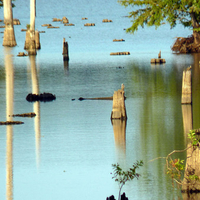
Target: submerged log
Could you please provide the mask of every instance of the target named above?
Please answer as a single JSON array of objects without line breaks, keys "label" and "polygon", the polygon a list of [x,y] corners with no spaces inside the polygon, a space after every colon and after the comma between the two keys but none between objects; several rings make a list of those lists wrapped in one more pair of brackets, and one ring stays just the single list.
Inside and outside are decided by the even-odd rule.
[{"label": "submerged log", "polygon": [[43,24],[40,26],[45,27],[52,26],[52,24]]},{"label": "submerged log", "polygon": [[103,23],[112,22],[112,20],[107,19],[103,19],[102,21]]},{"label": "submerged log", "polygon": [[58,18],[53,18],[53,20],[51,21],[56,22],[61,22],[63,20]]},{"label": "submerged log", "polygon": [[[112,95],[111,97],[103,97],[89,98],[85,98],[81,97],[78,99],[79,101],[86,100],[113,100],[113,99]],[[72,100],[74,100],[73,98]]]},{"label": "submerged log", "polygon": [[49,29],[60,28],[59,26],[48,26],[47,28]]},{"label": "submerged log", "polygon": [[87,23],[85,24],[83,25],[85,26],[95,26],[95,23]]},{"label": "submerged log", "polygon": [[13,117],[30,117],[31,118],[36,116],[36,114],[32,112],[28,113],[18,114],[10,115]]},{"label": "submerged log", "polygon": [[113,42],[124,42],[126,40],[122,39],[113,39]]},{"label": "submerged log", "polygon": [[63,25],[65,26],[76,26],[72,23],[67,23],[65,24]]},{"label": "submerged log", "polygon": [[56,96],[50,93],[35,94],[29,93],[26,98],[26,100],[30,102],[39,101],[45,102],[50,101],[52,101],[56,99]]},{"label": "submerged log", "polygon": [[126,120],[127,118],[126,112],[125,101],[124,84],[122,84],[121,87],[122,88],[117,91],[114,91],[113,100],[113,106],[111,114],[111,120],[115,119]]},{"label": "submerged log", "polygon": [[1,120],[0,125],[15,125],[24,124],[24,122],[18,121],[8,121],[2,122]]},{"label": "submerged log", "polygon": [[130,52],[111,52],[110,55],[130,55]]}]

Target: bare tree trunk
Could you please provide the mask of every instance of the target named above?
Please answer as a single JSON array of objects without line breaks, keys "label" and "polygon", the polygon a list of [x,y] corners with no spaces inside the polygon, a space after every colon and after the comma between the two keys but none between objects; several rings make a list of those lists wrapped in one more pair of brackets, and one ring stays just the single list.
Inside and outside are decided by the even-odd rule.
[{"label": "bare tree trunk", "polygon": [[193,30],[194,42],[195,44],[200,45],[200,32],[194,31]]},{"label": "bare tree trunk", "polygon": [[[196,18],[195,13],[191,13],[190,16],[191,16],[191,20],[193,29],[195,29],[200,28],[200,25]],[[194,42],[194,44],[200,44],[200,31],[193,30]]]},{"label": "bare tree trunk", "polygon": [[36,55],[37,53],[36,54],[36,49],[40,49],[41,48],[40,44],[40,40],[39,33],[38,31],[35,31],[35,25],[36,9],[36,0],[30,0],[30,28],[27,30],[25,42],[24,49],[28,50],[29,55]]},{"label": "bare tree trunk", "polygon": [[7,46],[12,47],[17,45],[15,38],[13,22],[12,4],[11,0],[3,0],[4,6],[3,5],[4,9],[4,18],[5,28],[4,33],[3,46]]},{"label": "bare tree trunk", "polygon": [[30,0],[30,38],[29,51],[28,49],[29,55],[36,55],[36,50],[35,35],[35,23],[36,9],[35,4],[36,6],[36,0]]}]

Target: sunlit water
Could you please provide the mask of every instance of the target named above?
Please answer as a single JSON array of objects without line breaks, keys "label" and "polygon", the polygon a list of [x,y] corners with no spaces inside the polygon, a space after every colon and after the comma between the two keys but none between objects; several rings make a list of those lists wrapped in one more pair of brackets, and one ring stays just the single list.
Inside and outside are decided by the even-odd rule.
[{"label": "sunlit water", "polygon": [[[20,31],[29,23],[29,2],[15,1],[14,18],[18,18],[21,22],[21,26],[15,26],[15,34],[18,46],[11,48],[0,47],[0,121],[10,120],[9,114],[34,112],[38,115],[34,118],[12,118],[24,122],[24,125],[6,126],[0,126],[0,199],[19,200],[25,199],[32,200],[56,200],[74,199],[101,200],[112,195],[118,196],[118,185],[112,178],[112,164],[119,163],[125,170],[138,160],[144,160],[144,166],[138,171],[142,176],[138,179],[126,184],[123,189],[129,199],[177,199],[182,198],[180,191],[173,187],[170,179],[165,173],[165,159],[151,160],[160,157],[164,157],[173,150],[185,148],[186,142],[181,103],[181,91],[182,73],[184,69],[191,65],[194,69],[194,81],[195,91],[193,107],[193,128],[199,128],[199,70],[198,65],[199,55],[173,55],[170,48],[176,37],[191,35],[190,31],[178,25],[171,31],[168,25],[164,25],[157,30],[153,27],[141,29],[134,35],[126,34],[124,28],[131,26],[130,19],[125,17],[129,10],[122,7],[114,0],[108,1],[45,1],[37,1],[36,29],[46,32],[40,34],[41,48],[35,58],[23,57],[17,57],[18,52],[24,51],[25,33]],[[112,101],[78,101],[78,97],[105,97],[112,96],[115,90],[121,87],[122,82],[125,86],[127,119],[126,129],[117,129],[111,122]],[[26,101],[27,94],[33,92],[50,92],[56,95],[56,100],[52,102],[42,102],[30,103]],[[69,63],[63,63],[62,48],[63,37],[68,41],[70,59]],[[156,58],[160,49],[167,62],[163,65],[150,65],[150,58]],[[76,26],[70,27],[64,26],[59,22],[52,22],[53,17],[62,18],[64,15]],[[110,56],[110,52],[118,51],[130,51],[130,56]],[[45,23],[50,23],[55,26],[59,26],[59,29],[49,29],[40,26]],[[95,23],[95,27],[83,27],[86,22]],[[111,40],[124,38],[125,42],[115,43]],[[102,23],[102,19],[112,19],[113,23]],[[88,17],[87,21],[80,20],[83,17]],[[0,17],[3,18],[3,9],[1,9]],[[186,155],[180,155],[183,159]]]}]

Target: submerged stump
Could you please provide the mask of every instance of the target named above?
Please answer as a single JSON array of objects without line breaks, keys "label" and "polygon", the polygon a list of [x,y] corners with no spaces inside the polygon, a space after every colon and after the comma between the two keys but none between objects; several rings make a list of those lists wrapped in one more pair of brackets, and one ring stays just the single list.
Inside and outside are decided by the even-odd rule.
[{"label": "submerged stump", "polygon": [[28,51],[29,55],[34,55],[38,54],[36,52],[37,49],[41,49],[40,40],[39,31],[31,31],[29,28],[26,32],[26,36],[25,41],[24,49]]},{"label": "submerged stump", "polygon": [[65,61],[69,61],[69,57],[68,48],[68,42],[65,42],[65,38],[63,38],[63,51],[62,56],[63,54],[63,60]]}]

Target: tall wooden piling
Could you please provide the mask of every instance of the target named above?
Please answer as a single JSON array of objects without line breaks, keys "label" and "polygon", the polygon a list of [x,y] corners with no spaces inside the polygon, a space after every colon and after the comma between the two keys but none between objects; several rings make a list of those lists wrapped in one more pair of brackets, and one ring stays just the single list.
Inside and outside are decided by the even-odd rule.
[{"label": "tall wooden piling", "polygon": [[63,54],[62,52],[63,56],[63,60],[65,61],[69,61],[69,57],[68,48],[68,42],[65,42],[65,38],[63,38]]},{"label": "tall wooden piling", "polygon": [[192,104],[192,83],[191,70],[191,66],[189,67],[185,70],[183,71],[182,84],[182,98],[181,103],[184,104]]},{"label": "tall wooden piling", "polygon": [[114,91],[113,100],[113,104],[111,116],[111,120],[116,119],[125,120],[127,119],[125,103],[125,99],[124,84],[122,84],[120,89],[118,91]]}]

